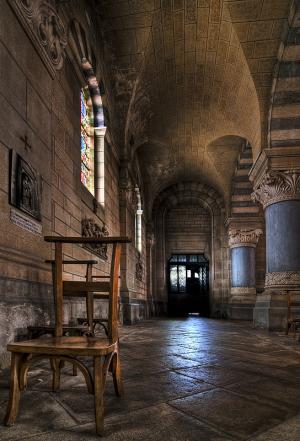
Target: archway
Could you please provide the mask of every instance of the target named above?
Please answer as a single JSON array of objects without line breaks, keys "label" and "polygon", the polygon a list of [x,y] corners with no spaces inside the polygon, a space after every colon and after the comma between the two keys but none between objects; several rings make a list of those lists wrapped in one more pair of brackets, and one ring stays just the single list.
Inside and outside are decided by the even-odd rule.
[{"label": "archway", "polygon": [[[228,252],[225,231],[225,210],[223,200],[215,190],[203,184],[192,182],[185,182],[169,187],[159,194],[154,203],[152,214],[155,242],[152,257],[152,295],[157,312],[167,312],[169,287],[168,262],[173,255],[197,256],[203,255],[210,265],[209,279],[209,305],[212,316],[218,316],[223,314],[227,300],[229,281],[227,268],[228,264]],[[172,220],[175,220],[174,224],[171,228]],[[178,220],[175,219],[175,212]],[[193,268],[185,268],[191,270]]]}]

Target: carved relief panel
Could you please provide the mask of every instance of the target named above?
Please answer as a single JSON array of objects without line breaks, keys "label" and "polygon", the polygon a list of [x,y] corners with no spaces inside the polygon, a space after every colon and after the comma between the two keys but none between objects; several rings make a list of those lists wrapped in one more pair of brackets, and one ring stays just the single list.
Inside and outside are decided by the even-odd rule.
[{"label": "carved relief panel", "polygon": [[15,207],[28,214],[39,221],[41,221],[41,179],[35,169],[18,154],[15,151],[11,150],[10,155],[10,182],[9,203]]},{"label": "carved relief panel", "polygon": [[[93,219],[89,218],[83,218],[82,221],[82,237],[88,237],[99,238],[109,236],[109,233],[105,225],[101,226],[94,221]],[[100,257],[105,260],[108,258],[107,253],[107,244],[86,244],[85,248],[95,253]]]}]

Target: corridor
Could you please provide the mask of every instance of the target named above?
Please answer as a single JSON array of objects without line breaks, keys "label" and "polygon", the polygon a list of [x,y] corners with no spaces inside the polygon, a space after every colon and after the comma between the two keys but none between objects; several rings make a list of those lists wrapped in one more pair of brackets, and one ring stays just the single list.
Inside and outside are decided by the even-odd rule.
[{"label": "corridor", "polygon": [[[154,320],[130,327],[122,327],[120,331],[122,365],[125,384],[125,396],[121,399],[114,396],[112,380],[108,379],[105,394],[105,440],[124,441],[224,441],[228,440],[283,441],[300,441],[300,344],[292,338],[278,333],[268,333],[252,329],[250,324],[191,317],[179,320]],[[34,440],[43,441],[83,441],[99,439],[94,433],[93,397],[87,393],[83,379],[74,378],[68,365],[63,369],[62,390],[58,393],[51,393],[51,379],[49,373],[49,363],[44,362],[31,370],[28,391],[23,394],[17,424],[10,428],[0,426],[0,439],[8,441]],[[0,395],[1,421],[4,415],[8,394],[8,370],[0,378],[1,391]]]}]

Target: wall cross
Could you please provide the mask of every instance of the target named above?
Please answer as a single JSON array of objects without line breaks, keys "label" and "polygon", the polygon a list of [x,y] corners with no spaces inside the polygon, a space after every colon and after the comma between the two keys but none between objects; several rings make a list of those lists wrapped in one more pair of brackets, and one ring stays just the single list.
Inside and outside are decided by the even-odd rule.
[{"label": "wall cross", "polygon": [[27,135],[24,136],[26,137],[20,137],[20,138],[24,143],[24,147],[25,151],[28,151],[29,148],[31,151],[32,147],[30,144],[29,144]]}]

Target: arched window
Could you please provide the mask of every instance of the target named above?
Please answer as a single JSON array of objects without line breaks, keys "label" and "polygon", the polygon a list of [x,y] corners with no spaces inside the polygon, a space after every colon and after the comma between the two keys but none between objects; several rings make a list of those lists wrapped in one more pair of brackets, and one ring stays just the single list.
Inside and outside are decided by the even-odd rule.
[{"label": "arched window", "polygon": [[94,118],[93,105],[88,86],[81,89],[81,181],[86,188],[94,195],[95,193],[94,189],[95,187],[94,182],[95,178],[94,167],[95,163],[94,146]]}]

